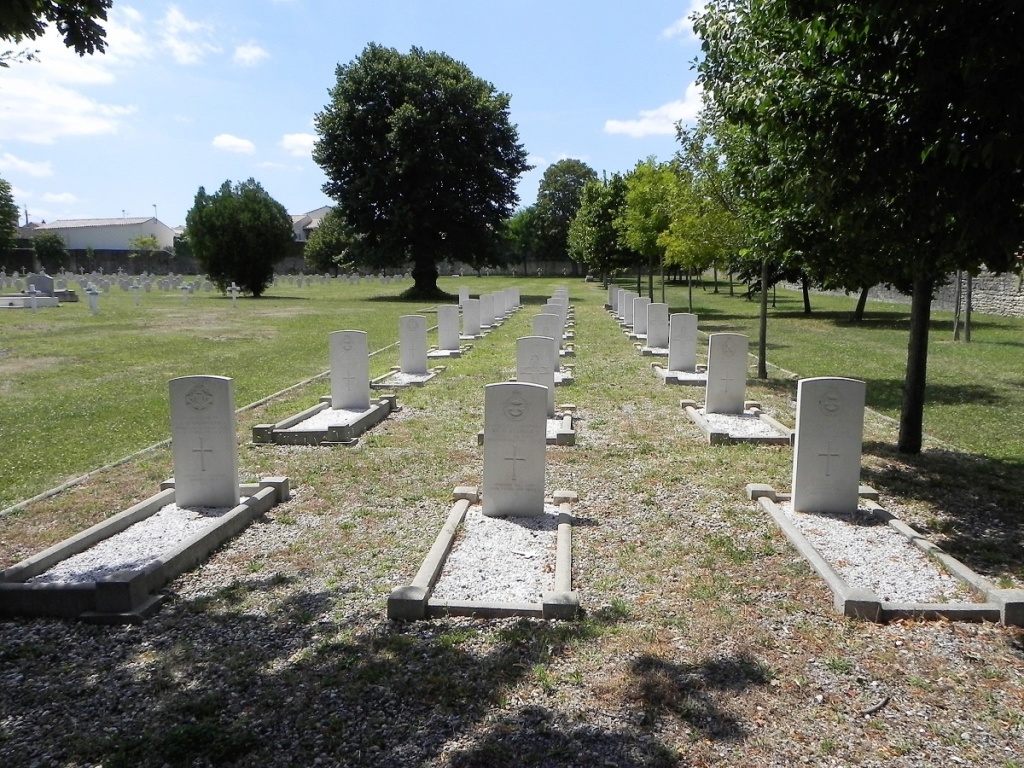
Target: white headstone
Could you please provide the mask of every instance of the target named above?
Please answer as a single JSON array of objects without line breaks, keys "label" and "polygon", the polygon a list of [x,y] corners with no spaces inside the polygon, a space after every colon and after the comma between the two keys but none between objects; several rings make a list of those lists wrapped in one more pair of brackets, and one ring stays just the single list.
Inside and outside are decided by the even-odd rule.
[{"label": "white headstone", "polygon": [[96,316],[99,312],[99,292],[95,285],[90,283],[86,289],[91,314]]},{"label": "white headstone", "polygon": [[675,313],[670,316],[668,371],[692,372],[696,371],[697,316],[689,313]]},{"label": "white headstone", "polygon": [[421,315],[408,315],[400,317],[400,373],[419,375],[428,373],[427,360],[427,342],[426,319]]},{"label": "white headstone", "polygon": [[632,311],[633,323],[632,327],[635,334],[642,335],[647,335],[647,308],[651,303],[650,299],[646,297],[637,297],[633,299],[633,309]]},{"label": "white headstone", "polygon": [[647,308],[647,347],[661,349],[667,348],[669,343],[669,318],[668,305],[663,303],[650,303]]},{"label": "white headstone", "polygon": [[533,336],[552,338],[551,348],[552,362],[555,370],[560,369],[560,356],[561,320],[559,316],[554,314],[537,314],[531,320],[531,331]]},{"label": "white headstone", "polygon": [[370,405],[368,335],[365,331],[351,330],[341,330],[329,334],[329,347],[332,408],[339,409],[367,410]]},{"label": "white headstone", "polygon": [[616,312],[618,308],[618,287],[611,283],[608,288],[608,302],[610,309],[614,312]]},{"label": "white headstone", "polygon": [[459,304],[461,308],[469,298],[469,288],[466,286],[459,286]]},{"label": "white headstone", "polygon": [[623,313],[622,318],[623,324],[631,328],[634,326],[634,299],[637,298],[637,294],[627,290],[621,298]]},{"label": "white headstone", "polygon": [[239,501],[238,462],[233,378],[218,376],[187,376],[173,379],[169,383],[172,443],[175,485],[175,502],[182,507],[234,507]]},{"label": "white headstone", "polygon": [[459,335],[459,307],[454,305],[441,305],[437,307],[438,329],[438,349],[446,351],[456,351],[460,350]]},{"label": "white headstone", "polygon": [[860,475],[866,386],[863,381],[845,378],[821,377],[799,380],[797,392],[796,433],[794,449],[792,491],[792,508],[798,512],[851,513],[857,509]]},{"label": "white headstone", "polygon": [[536,335],[517,338],[516,378],[517,382],[536,384],[546,387],[548,391],[546,418],[555,418],[555,369],[552,363],[551,350],[553,340],[549,337]]},{"label": "white headstone", "polygon": [[481,325],[488,327],[494,325],[494,301],[493,294],[482,294],[479,299]]},{"label": "white headstone", "polygon": [[738,414],[743,413],[748,356],[749,339],[746,335],[732,333],[716,333],[709,336],[707,383],[705,407],[706,413]]},{"label": "white headstone", "polygon": [[467,299],[463,304],[463,336],[469,338],[475,338],[481,336],[481,311],[479,299]]},{"label": "white headstone", "polygon": [[547,394],[543,386],[516,382],[493,384],[485,386],[482,513],[487,516],[541,516],[544,510],[544,490]]}]

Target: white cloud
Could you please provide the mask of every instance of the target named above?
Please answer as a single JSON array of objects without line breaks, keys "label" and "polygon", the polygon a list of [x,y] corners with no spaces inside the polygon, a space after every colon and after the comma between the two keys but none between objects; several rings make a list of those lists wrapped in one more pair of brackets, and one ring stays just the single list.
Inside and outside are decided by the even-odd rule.
[{"label": "white cloud", "polygon": [[236,46],[232,60],[237,64],[244,66],[254,66],[262,60],[269,57],[270,53],[262,47],[254,43],[248,43],[248,44]]},{"label": "white cloud", "polygon": [[135,107],[105,104],[92,99],[77,91],[45,80],[19,79],[4,80],[4,109],[0,111],[0,140],[16,140],[39,144],[52,144],[57,138],[65,136],[83,136],[116,133],[122,118],[135,112]]},{"label": "white cloud", "polygon": [[213,29],[210,25],[188,19],[177,7],[172,5],[168,10],[162,22],[163,31],[162,42],[178,64],[198,64],[207,53],[219,52],[220,48],[211,42]]},{"label": "white cloud", "polygon": [[13,155],[8,152],[4,152],[0,157],[0,171],[9,172],[13,171],[18,172],[35,177],[47,177],[53,174],[52,166],[50,161],[35,162],[23,160]]},{"label": "white cloud", "polygon": [[297,157],[308,157],[311,155],[316,137],[315,135],[306,133],[298,133],[294,134],[285,134],[282,138],[280,145],[283,149],[291,155]]},{"label": "white cloud", "polygon": [[694,31],[692,18],[694,15],[703,11],[705,4],[705,0],[691,0],[690,6],[683,16],[667,28],[661,32],[661,37],[668,39],[681,36],[689,40],[696,39],[696,35]]},{"label": "white cloud", "polygon": [[213,139],[212,144],[215,148],[230,152],[245,154],[253,154],[255,151],[255,145],[251,141],[228,134],[220,134]]},{"label": "white cloud", "polygon": [[78,202],[78,199],[73,193],[44,193],[41,197],[42,201],[49,203],[69,204]]},{"label": "white cloud", "polygon": [[675,126],[677,122],[690,122],[696,119],[702,107],[702,89],[695,83],[691,83],[687,88],[684,100],[671,101],[652,110],[641,111],[639,119],[627,120],[606,120],[603,131],[612,134],[623,134],[636,138],[652,135],[674,135],[676,130]]}]

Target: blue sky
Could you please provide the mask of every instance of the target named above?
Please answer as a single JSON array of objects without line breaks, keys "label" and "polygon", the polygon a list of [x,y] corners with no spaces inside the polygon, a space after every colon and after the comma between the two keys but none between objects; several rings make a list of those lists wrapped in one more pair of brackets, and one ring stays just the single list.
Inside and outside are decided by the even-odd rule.
[{"label": "blue sky", "polygon": [[668,160],[676,149],[674,122],[692,122],[701,103],[692,66],[700,47],[687,20],[695,4],[645,0],[520,0],[514,3],[485,0],[237,0],[158,2],[115,2],[107,26],[108,53],[78,58],[52,33],[26,46],[38,50],[40,60],[0,69],[0,176],[13,186],[16,201],[32,221],[154,215],[170,226],[182,225],[199,186],[214,190],[224,181],[254,178],[293,214],[332,203],[320,189],[326,178],[309,156],[315,136],[313,116],[327,104],[337,65],[352,62],[371,41],[406,52],[413,46],[444,52],[511,97],[511,118],[535,168],[520,179],[521,205],[533,203],[543,171],[559,159],[576,158],[600,172],[627,171],[647,156]]}]

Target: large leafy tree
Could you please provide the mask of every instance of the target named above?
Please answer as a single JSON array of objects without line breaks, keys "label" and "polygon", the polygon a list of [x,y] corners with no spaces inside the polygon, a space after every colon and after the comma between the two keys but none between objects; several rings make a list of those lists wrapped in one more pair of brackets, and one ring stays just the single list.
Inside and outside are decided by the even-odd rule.
[{"label": "large leafy tree", "polygon": [[[0,5],[0,39],[20,43],[26,40],[34,40],[43,35],[48,25],[53,24],[63,37],[66,46],[73,49],[80,55],[105,52],[105,31],[101,24],[107,20],[107,10],[112,6],[112,0],[5,0]],[[1,59],[0,65],[6,66]]]},{"label": "large leafy tree", "polygon": [[536,205],[520,208],[505,222],[503,237],[504,237],[507,263],[522,264],[525,274],[529,274],[529,261],[538,257],[541,251]]},{"label": "large leafy tree", "polygon": [[568,239],[570,258],[585,263],[591,271],[602,275],[606,283],[613,272],[631,265],[636,259],[636,254],[625,246],[615,225],[615,219],[623,215],[626,204],[626,183],[622,174],[613,174],[611,178],[589,181],[583,187],[579,209],[570,226]]},{"label": "large leafy tree", "polygon": [[626,177],[626,204],[615,221],[622,243],[641,258],[636,264],[639,274],[646,263],[648,274],[648,295],[654,301],[653,275],[665,254],[665,242],[662,236],[668,229],[671,221],[671,201],[667,191],[676,183],[675,172],[669,164],[657,162],[653,157],[640,162]]},{"label": "large leafy tree", "polygon": [[338,66],[329,104],[314,119],[319,136],[312,155],[328,176],[323,190],[338,203],[348,224],[359,238],[350,249],[354,261],[374,267],[396,266],[412,261],[415,284],[406,294],[421,298],[441,297],[436,284],[438,262],[446,259],[482,262],[498,252],[501,227],[517,200],[516,179],[530,167],[509,114],[510,97],[474,75],[466,66],[444,54],[414,48],[407,54],[372,43],[351,63]]},{"label": "large leafy tree", "polygon": [[0,177],[0,253],[15,246],[19,214],[18,208],[14,200],[13,193],[10,183]]},{"label": "large leafy tree", "polygon": [[778,246],[801,255],[808,267],[842,273],[854,254],[860,254],[849,280],[873,273],[911,293],[911,319],[898,448],[907,454],[921,451],[931,299],[936,286],[955,268],[1007,270],[1024,234],[1024,143],[1019,140],[1024,121],[1024,101],[1012,95],[1024,74],[1024,56],[1018,43],[1024,33],[1024,11],[1012,2],[979,4],[962,0],[939,0],[929,4],[884,0],[829,2],[822,0],[711,0],[695,24],[705,52],[699,68],[708,107],[717,119],[747,128],[766,147],[749,193],[767,204],[766,219],[782,222]]},{"label": "large leafy tree", "polygon": [[188,239],[195,259],[221,291],[225,291],[233,281],[244,291],[258,298],[272,282],[274,264],[289,254],[294,237],[291,220],[285,208],[268,194],[258,182],[251,178],[233,186],[230,180],[225,181],[216,193],[208,195],[203,187],[199,188],[192,208],[185,217]]},{"label": "large leafy tree", "polygon": [[[545,257],[556,262],[569,258],[569,229],[581,205],[583,188],[589,182],[596,182],[598,177],[595,171],[585,163],[576,159],[563,159],[551,165],[545,170],[538,189],[536,207],[541,245]],[[574,263],[573,274],[577,270]]]},{"label": "large leafy tree", "polygon": [[316,229],[311,233],[303,251],[304,261],[307,267],[316,272],[323,272],[329,270],[337,271],[352,266],[346,254],[356,239],[351,229],[338,209],[334,208],[327,212]]},{"label": "large leafy tree", "polygon": [[33,246],[35,253],[35,257],[44,271],[51,273],[56,273],[63,267],[68,266],[70,259],[64,239],[57,232],[45,231],[35,235],[33,239]]}]

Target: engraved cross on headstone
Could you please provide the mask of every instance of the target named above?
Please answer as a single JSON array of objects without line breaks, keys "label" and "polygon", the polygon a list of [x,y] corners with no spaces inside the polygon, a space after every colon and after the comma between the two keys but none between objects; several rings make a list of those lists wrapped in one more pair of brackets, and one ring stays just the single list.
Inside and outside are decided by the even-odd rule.
[{"label": "engraved cross on headstone", "polygon": [[204,453],[213,453],[213,449],[205,449],[202,436],[199,436],[199,448],[191,450],[193,454],[198,453],[200,461],[200,468],[202,472],[206,471]]},{"label": "engraved cross on headstone", "polygon": [[819,458],[825,458],[826,469],[825,474],[826,477],[830,476],[831,472],[831,466],[830,462],[832,458],[841,458],[839,453],[832,452],[831,442],[830,440],[827,444],[826,452],[817,454]]},{"label": "engraved cross on headstone", "polygon": [[525,465],[526,459],[517,455],[517,445],[513,442],[512,449],[512,455],[503,459],[507,462],[512,461],[512,471],[511,478],[513,482],[517,482],[516,470],[517,462],[523,462]]}]

